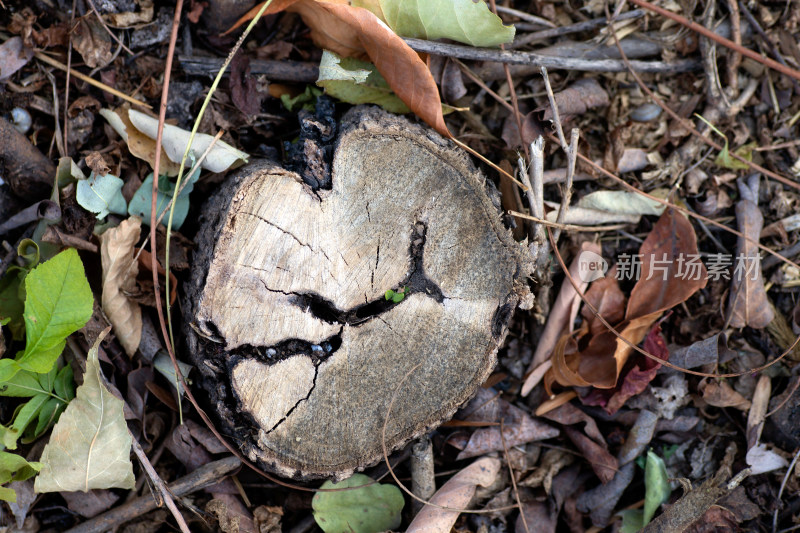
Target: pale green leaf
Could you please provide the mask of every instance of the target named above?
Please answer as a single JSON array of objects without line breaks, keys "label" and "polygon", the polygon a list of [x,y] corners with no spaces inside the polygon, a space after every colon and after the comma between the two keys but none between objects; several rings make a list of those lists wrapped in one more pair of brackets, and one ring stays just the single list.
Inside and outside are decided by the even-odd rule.
[{"label": "pale green leaf", "polygon": [[373,483],[372,479],[362,474],[356,474],[351,477],[338,483],[327,481],[322,485],[322,489],[357,487],[363,487],[354,490],[331,492],[317,492],[312,500],[313,515],[320,528],[327,533],[374,533],[397,529],[401,522],[401,512],[404,505],[404,499],[401,492],[396,486]]},{"label": "pale green leaf", "polygon": [[462,0],[352,0],[351,5],[358,7],[363,7],[370,10],[400,36],[430,40],[446,38],[476,47],[494,47],[513,41],[515,33],[514,25],[503,25],[502,20],[491,12],[484,1]]},{"label": "pale green leaf", "polygon": [[343,58],[332,52],[325,50],[320,61],[319,72],[319,78],[316,83],[325,89],[326,93],[340,100],[354,105],[363,104],[376,104],[393,113],[402,114],[410,112],[409,108],[394,94],[386,81],[373,64],[353,58]]},{"label": "pale green leaf", "polygon": [[27,338],[26,350],[16,358],[19,368],[39,373],[47,373],[52,369],[65,344],[66,337],[84,326],[91,316],[93,308],[93,297],[80,259],[75,249],[68,249],[31,271],[25,279],[26,295],[24,316]]},{"label": "pale green leaf", "polygon": [[[202,168],[215,172],[222,172],[228,169],[240,166],[248,161],[249,155],[218,139],[213,146],[202,164]],[[189,143],[190,132],[168,124],[163,125],[163,148],[170,160],[179,164]],[[151,139],[156,139],[158,127],[158,119],[147,115],[132,109],[127,113],[133,126],[139,131]],[[197,161],[210,145],[214,138],[207,134],[198,133],[194,137],[189,153]]]},{"label": "pale green leaf", "polygon": [[636,533],[644,527],[643,521],[643,511],[640,509],[628,509],[619,512],[618,515],[622,517],[622,524],[619,530],[619,533]]},{"label": "pale green leaf", "polygon": [[671,491],[664,462],[660,457],[651,451],[648,451],[645,469],[645,498],[643,520],[643,525],[647,525],[653,517],[657,509],[669,498]]},{"label": "pale green leaf", "polygon": [[[153,173],[150,173],[132,198],[128,208],[128,215],[142,218],[142,223],[149,225],[151,216]],[[175,202],[173,218],[173,229],[179,229],[185,220],[190,206],[189,195],[193,191],[193,186],[199,177],[199,170],[184,179],[188,181]],[[158,216],[166,209],[175,192],[175,183],[171,181],[165,176],[161,176],[157,188],[157,205],[156,212]]]},{"label": "pale green leaf", "polygon": [[41,456],[42,470],[35,482],[34,490],[38,493],[60,491],[86,491],[94,489],[119,488],[132,489],[135,483],[130,457],[131,439],[123,414],[123,402],[112,394],[104,385],[97,354],[99,344],[105,335],[101,335],[88,354],[83,384],[78,388],[76,398],[71,401],[55,426]]},{"label": "pale green leaf", "polygon": [[124,183],[121,179],[111,174],[107,174],[103,176],[92,173],[87,180],[78,180],[76,191],[76,200],[83,207],[89,211],[96,214],[98,219],[103,219],[110,213],[122,215],[126,213],[127,205],[121,191]]},{"label": "pale green leaf", "polygon": [[11,427],[21,435],[32,421],[36,419],[40,411],[50,397],[45,394],[40,394],[35,396],[34,396],[27,402],[18,408],[15,414],[13,423]]},{"label": "pale green leaf", "polygon": [[603,190],[590,193],[581,198],[576,205],[579,207],[618,214],[641,215],[650,215],[659,216],[663,213],[665,206],[659,202],[633,192],[625,191],[607,191]]}]

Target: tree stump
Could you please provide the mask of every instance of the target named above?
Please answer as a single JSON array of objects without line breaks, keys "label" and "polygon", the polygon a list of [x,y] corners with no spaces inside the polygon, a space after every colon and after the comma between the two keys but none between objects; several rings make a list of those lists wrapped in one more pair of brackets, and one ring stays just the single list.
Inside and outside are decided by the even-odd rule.
[{"label": "tree stump", "polygon": [[[325,477],[343,478],[382,459],[383,423],[387,450],[392,451],[450,418],[458,407],[471,397],[492,371],[513,310],[521,300],[531,301],[527,280],[532,268],[526,250],[502,223],[494,188],[460,150],[431,130],[374,108],[360,107],[345,114],[333,156],[330,189],[313,189],[298,175],[270,162],[252,163],[229,178],[205,208],[185,308],[189,351],[201,373],[200,387],[206,391],[223,431],[236,439],[245,455],[271,471],[299,479]],[[384,297],[388,289],[400,292],[405,287],[405,297],[398,303]]]}]

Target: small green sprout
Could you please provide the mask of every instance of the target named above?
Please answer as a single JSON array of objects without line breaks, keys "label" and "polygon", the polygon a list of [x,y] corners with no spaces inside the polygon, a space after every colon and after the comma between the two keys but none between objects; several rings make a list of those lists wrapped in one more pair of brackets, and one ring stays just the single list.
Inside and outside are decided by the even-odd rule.
[{"label": "small green sprout", "polygon": [[390,289],[386,291],[384,296],[387,301],[390,300],[394,303],[398,303],[402,301],[408,293],[408,287],[403,287],[401,290],[397,291]]}]

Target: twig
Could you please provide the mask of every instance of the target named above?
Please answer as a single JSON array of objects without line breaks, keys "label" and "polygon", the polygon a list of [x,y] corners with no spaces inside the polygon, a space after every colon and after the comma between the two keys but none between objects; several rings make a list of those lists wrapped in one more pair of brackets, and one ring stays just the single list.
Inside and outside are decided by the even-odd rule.
[{"label": "twig", "polygon": [[628,226],[630,224],[617,224],[602,226],[586,226],[571,224],[565,224],[557,222],[552,222],[546,219],[533,216],[511,210],[507,213],[513,216],[533,221],[543,225],[566,231],[591,232],[614,231]]},{"label": "twig", "polygon": [[553,122],[556,128],[558,137],[562,150],[566,153],[568,150],[568,146],[563,131],[562,124],[561,124],[559,111],[550,82],[546,66],[541,66],[541,72],[544,83],[553,115]]},{"label": "twig", "polygon": [[[73,0],[72,5],[69,30],[67,37],[68,42],[67,53],[66,75],[64,97],[64,111],[63,138],[63,143],[65,151],[69,151],[68,140],[68,109],[70,81],[72,49],[72,32],[75,28],[74,24],[77,0]],[[62,155],[70,155],[66,153]]]},{"label": "twig", "polygon": [[633,3],[674,21],[726,47],[731,49],[789,77],[800,80],[800,71],[787,67],[772,59],[766,58],[755,52],[717,34],[707,28],[687,19],[684,17],[652,4],[644,0],[629,0]]},{"label": "twig", "polygon": [[[728,75],[728,84],[733,92],[734,97],[738,91],[738,76],[737,72],[741,62],[741,55],[736,51],[731,51],[728,55],[727,67]],[[736,45],[741,46],[741,38],[740,17],[737,0],[727,0],[728,8],[731,24],[731,36],[733,41]]]},{"label": "twig", "polygon": [[[412,492],[424,500],[428,500],[432,497],[436,490],[434,462],[432,444],[429,436],[425,436],[413,445],[410,461],[410,466],[412,482]],[[412,509],[415,515],[421,510],[424,505],[415,499],[412,503]]]},{"label": "twig", "polygon": [[[83,523],[64,533],[103,533],[157,508],[156,503],[152,496],[146,495],[114,508]],[[167,488],[174,497],[181,497],[202,489],[219,481],[242,466],[242,462],[234,456],[230,456],[204,465],[185,476],[168,485]]]},{"label": "twig", "polygon": [[[604,17],[600,17],[594,19],[552,29],[540,31],[528,34],[514,41],[508,48],[517,48],[533,42],[563,35],[585,31],[606,25],[608,20]],[[641,9],[637,9],[619,15],[615,20],[619,21],[641,17],[645,14],[645,10]]]},{"label": "twig", "polygon": [[62,63],[38,51],[33,55],[42,62],[66,72],[79,79],[93,86],[128,102],[148,109],[153,109],[149,104],[133,98],[115,89],[80,72],[70,68]]},{"label": "twig", "polygon": [[105,30],[111,37],[114,40],[129,54],[133,56],[133,52],[112,32],[99,13],[96,8],[94,4],[93,0],[87,0],[91,10],[97,17],[100,23]]},{"label": "twig", "polygon": [[[138,442],[137,438],[129,430],[129,434],[132,440],[132,446],[133,450],[150,480],[158,493],[159,498],[162,498],[167,507],[170,511],[175,519],[180,529],[184,533],[191,533],[182,515],[176,506],[169,491],[165,486],[159,475],[158,475]],[[160,503],[156,497],[157,504],[160,508]]]},{"label": "twig", "polygon": [[522,11],[502,6],[494,6],[494,9],[498,12],[504,13],[538,25],[550,28],[555,28],[556,26],[554,23],[548,20]]},{"label": "twig", "polygon": [[[271,80],[288,81],[302,83],[314,83],[319,77],[319,69],[316,63],[283,60],[279,61],[251,59],[249,64],[251,74],[265,74]],[[178,60],[183,71],[190,75],[205,75],[212,76],[217,73],[224,62],[224,58],[195,56],[179,56]]]},{"label": "twig", "polygon": [[[573,180],[575,171],[580,131],[577,127],[571,130],[571,140],[566,151],[568,162],[566,182],[561,186],[561,201],[556,220],[557,223],[562,223],[568,210],[571,201]],[[557,242],[560,235],[560,229],[556,228],[554,234],[555,239]]]},{"label": "twig", "polygon": [[[418,39],[407,38],[403,40],[415,51],[463,59],[481,61],[491,61],[503,63],[537,66],[545,66],[550,68],[594,72],[622,72],[626,71],[625,63],[619,60],[607,59],[598,60],[545,56],[536,53],[473,47]],[[653,73],[676,73],[696,70],[700,68],[700,62],[693,59],[670,62],[632,60],[631,62],[638,71]]]},{"label": "twig", "polygon": [[[800,456],[800,449],[798,449],[794,456],[792,461],[788,468],[780,486],[778,497],[777,498],[779,504],[781,500],[783,492],[789,478],[792,474]],[[772,533],[776,533],[778,522],[778,515],[779,507],[777,504],[773,514]]]}]

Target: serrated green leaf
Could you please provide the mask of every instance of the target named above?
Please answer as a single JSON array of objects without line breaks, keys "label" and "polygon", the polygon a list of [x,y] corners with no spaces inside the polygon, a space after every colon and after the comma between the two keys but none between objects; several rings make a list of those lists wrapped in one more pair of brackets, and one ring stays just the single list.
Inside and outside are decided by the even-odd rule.
[{"label": "serrated green leaf", "polygon": [[652,519],[656,511],[669,497],[671,493],[671,488],[668,481],[668,477],[663,459],[650,450],[648,450],[645,471],[645,487],[646,491],[643,515],[643,526],[648,524]]},{"label": "serrated green leaf", "polygon": [[29,273],[25,280],[26,294],[24,317],[26,328],[27,342],[25,351],[18,355],[16,362],[19,368],[39,373],[45,373],[51,371],[58,357],[63,350],[67,336],[84,326],[91,316],[93,308],[93,297],[80,259],[76,250],[68,249],[42,264]]},{"label": "serrated green leaf", "polygon": [[[41,464],[36,462],[28,462],[22,457],[18,455],[6,452],[0,451],[0,485],[13,481],[23,481],[35,475],[41,468]],[[0,500],[11,502],[16,502],[16,494],[13,490],[6,487],[0,487]]]},{"label": "serrated green leaf", "polygon": [[386,81],[373,64],[353,58],[343,58],[332,52],[324,50],[320,63],[317,85],[324,88],[327,94],[345,102],[356,105],[361,104],[376,104],[393,113],[402,114],[410,112],[409,108],[394,94]]},{"label": "serrated green leaf", "polygon": [[431,40],[446,38],[477,47],[494,47],[513,41],[515,33],[514,25],[506,26],[499,17],[491,12],[485,2],[469,0],[352,0],[351,5],[358,7],[363,7],[371,11],[382,20],[399,36]]},{"label": "serrated green leaf", "polygon": [[55,426],[41,457],[42,469],[33,487],[36,492],[72,491],[87,491],[93,489],[118,488],[132,489],[135,484],[130,458],[131,440],[123,414],[123,402],[112,394],[104,385],[97,354],[99,345],[106,333],[99,337],[87,356],[86,370],[82,385],[78,388],[76,398],[71,401]]},{"label": "serrated green leaf", "polygon": [[404,505],[404,499],[401,492],[396,486],[373,483],[372,479],[362,474],[357,474],[339,483],[328,481],[322,485],[321,489],[361,487],[353,490],[332,492],[317,492],[312,500],[313,515],[320,528],[327,533],[375,533],[398,528],[401,522],[401,512]]},{"label": "serrated green leaf", "polygon": [[103,176],[92,173],[88,179],[78,181],[76,191],[76,201],[83,207],[96,215],[98,219],[103,219],[110,213],[124,215],[127,210],[126,201],[121,192],[124,182],[116,176],[109,174]]},{"label": "serrated green leaf", "polygon": [[72,400],[75,396],[73,373],[71,366],[66,364],[58,373],[54,385],[54,391],[57,396],[68,401]]}]

